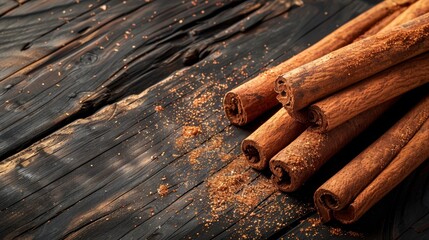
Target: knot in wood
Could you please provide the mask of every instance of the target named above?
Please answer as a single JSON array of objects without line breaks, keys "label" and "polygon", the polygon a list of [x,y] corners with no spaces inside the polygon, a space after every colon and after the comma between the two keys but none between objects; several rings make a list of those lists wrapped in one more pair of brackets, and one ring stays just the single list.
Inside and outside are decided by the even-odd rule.
[{"label": "knot in wood", "polygon": [[87,65],[95,63],[98,59],[98,55],[92,52],[87,52],[80,57],[80,62],[85,65]]}]

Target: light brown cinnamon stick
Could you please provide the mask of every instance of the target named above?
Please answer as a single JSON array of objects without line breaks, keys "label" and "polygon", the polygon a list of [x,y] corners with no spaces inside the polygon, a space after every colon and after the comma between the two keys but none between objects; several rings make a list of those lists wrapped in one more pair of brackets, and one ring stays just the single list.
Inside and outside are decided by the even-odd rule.
[{"label": "light brown cinnamon stick", "polygon": [[429,120],[427,120],[420,129],[385,169],[359,194],[349,206],[342,210],[334,212],[334,217],[342,223],[347,224],[355,222],[376,203],[401,182],[429,157]]},{"label": "light brown cinnamon stick", "polygon": [[429,95],[423,99],[382,136],[326,182],[315,192],[314,197],[315,204],[323,221],[326,222],[331,219],[331,211],[337,211],[346,207],[372,181],[391,161],[411,139],[429,117]]},{"label": "light brown cinnamon stick", "polygon": [[373,35],[379,32],[391,23],[395,19],[400,15],[406,10],[410,7],[405,6],[403,7],[398,9],[391,14],[382,19],[373,26],[367,31],[354,40],[354,41],[358,41],[365,38]]},{"label": "light brown cinnamon stick", "polygon": [[229,92],[225,95],[223,104],[226,116],[233,124],[241,126],[246,124],[278,104],[275,93],[272,88],[275,80],[279,75],[318,58],[328,53],[344,46],[350,43],[359,36],[364,33],[382,19],[392,14],[396,11],[416,1],[415,0],[391,1],[384,1],[347,23],[312,46],[286,61],[266,71]]},{"label": "light brown cinnamon stick", "polygon": [[409,6],[406,10],[387,25],[387,26],[383,28],[381,32],[390,30],[391,29],[395,27],[411,20],[415,18],[425,14],[429,12],[429,1],[427,0],[418,0],[418,1]]},{"label": "light brown cinnamon stick", "polygon": [[376,119],[390,106],[391,102],[388,102],[371,109],[357,116],[327,133],[321,134],[311,131],[306,130],[290,144],[273,157],[269,162],[270,168],[273,174],[272,178],[274,183],[281,191],[290,192],[296,190],[325,163],[336,153],[371,124]]},{"label": "light brown cinnamon stick", "polygon": [[396,64],[411,58],[429,50],[429,14],[425,14],[404,24],[353,43],[330,53],[314,61],[286,73],[276,80],[276,92],[279,93],[278,99],[289,112],[293,113],[324,97]]},{"label": "light brown cinnamon stick", "polygon": [[429,82],[429,53],[425,53],[383,71],[328,97],[310,106],[308,110],[309,121],[315,124],[310,129],[320,132],[326,132],[331,130],[362,112],[424,84]]},{"label": "light brown cinnamon stick", "polygon": [[281,109],[265,123],[243,141],[241,147],[244,154],[250,166],[258,170],[262,170],[268,167],[269,160],[282,149],[294,140],[305,130],[307,126],[297,121],[290,116],[285,109]]}]

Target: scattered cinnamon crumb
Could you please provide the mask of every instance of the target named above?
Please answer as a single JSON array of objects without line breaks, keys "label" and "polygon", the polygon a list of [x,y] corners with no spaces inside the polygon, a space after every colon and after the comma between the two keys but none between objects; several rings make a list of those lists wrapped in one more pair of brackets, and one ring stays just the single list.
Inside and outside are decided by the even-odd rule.
[{"label": "scattered cinnamon crumb", "polygon": [[208,92],[203,94],[198,98],[194,99],[193,104],[194,107],[197,107],[207,102],[214,94],[210,92]]},{"label": "scattered cinnamon crumb", "polygon": [[159,186],[157,191],[160,196],[163,197],[167,195],[169,191],[168,186],[164,184],[162,184]]},{"label": "scattered cinnamon crumb", "polygon": [[200,127],[196,126],[184,126],[183,129],[182,135],[185,137],[191,137],[195,136],[200,133],[202,132]]},{"label": "scattered cinnamon crumb", "polygon": [[155,105],[155,110],[156,112],[160,112],[164,110],[164,109],[161,105],[157,105],[156,107]]},{"label": "scattered cinnamon crumb", "polygon": [[192,151],[189,156],[189,162],[193,165],[198,164],[200,163],[197,158],[201,155],[202,151],[202,149],[195,149],[197,150]]},{"label": "scattered cinnamon crumb", "polygon": [[335,236],[339,236],[343,235],[343,231],[339,228],[330,227],[329,230],[330,233]]}]

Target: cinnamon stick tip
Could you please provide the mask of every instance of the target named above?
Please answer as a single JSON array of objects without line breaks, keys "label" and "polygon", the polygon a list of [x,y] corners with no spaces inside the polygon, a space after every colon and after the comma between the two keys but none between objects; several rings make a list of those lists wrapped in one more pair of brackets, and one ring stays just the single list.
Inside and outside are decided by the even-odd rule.
[{"label": "cinnamon stick tip", "polygon": [[338,210],[341,208],[339,200],[331,191],[321,188],[319,188],[315,193],[315,197],[319,203],[328,208],[334,210]]},{"label": "cinnamon stick tip", "polygon": [[320,133],[324,133],[328,131],[328,123],[326,120],[326,116],[324,112],[319,106],[315,105],[310,105],[306,111],[306,113],[309,123],[313,125],[308,129]]},{"label": "cinnamon stick tip", "polygon": [[273,173],[272,178],[273,183],[275,184],[280,191],[286,192],[290,192],[294,191],[298,189],[299,185],[295,184],[296,181],[291,173],[291,169],[286,165],[284,165],[281,161],[273,159],[269,162],[271,172]]},{"label": "cinnamon stick tip", "polygon": [[349,206],[339,211],[335,211],[333,212],[335,219],[344,224],[350,224],[355,222],[360,219],[361,215],[360,217],[359,214],[357,214],[356,210],[353,205],[349,205]]},{"label": "cinnamon stick tip", "polygon": [[283,76],[280,76],[275,80],[274,84],[274,88],[275,92],[280,94],[284,89],[284,85],[286,81],[286,80]]},{"label": "cinnamon stick tip", "polygon": [[241,145],[241,147],[242,151],[245,156],[247,161],[251,167],[258,170],[262,170],[268,167],[268,161],[267,159],[260,150],[260,147],[258,143],[254,141],[249,139],[244,139]]},{"label": "cinnamon stick tip", "polygon": [[277,98],[277,99],[283,106],[288,112],[295,111],[295,102],[293,93],[292,88],[287,82],[285,78],[281,76],[277,78],[276,83],[275,92],[278,93]]},{"label": "cinnamon stick tip", "polygon": [[243,109],[239,95],[233,92],[229,92],[225,94],[223,105],[225,113],[226,116],[231,123],[235,125],[242,126],[246,124],[247,122],[247,117],[246,113]]}]

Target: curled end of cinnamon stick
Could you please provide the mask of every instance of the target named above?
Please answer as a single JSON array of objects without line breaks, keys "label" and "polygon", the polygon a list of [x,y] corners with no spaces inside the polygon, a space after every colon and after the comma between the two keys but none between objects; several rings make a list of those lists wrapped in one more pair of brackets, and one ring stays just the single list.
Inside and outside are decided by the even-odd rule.
[{"label": "curled end of cinnamon stick", "polygon": [[332,214],[332,210],[326,206],[326,205],[322,200],[321,196],[325,194],[324,190],[319,188],[314,194],[314,202],[320,217],[321,221],[325,223],[331,221],[333,217]]},{"label": "curled end of cinnamon stick", "polygon": [[278,100],[283,106],[285,108],[289,111],[293,109],[294,101],[292,93],[291,95],[291,90],[289,86],[287,85],[286,84],[286,79],[282,76],[281,76],[277,78],[275,82],[275,92],[278,93],[277,98]]},{"label": "curled end of cinnamon stick", "polygon": [[336,219],[342,223],[345,224],[350,224],[356,222],[360,217],[357,213],[355,208],[354,208],[353,204],[352,204],[347,207],[339,211],[335,211],[333,212],[335,219]]},{"label": "curled end of cinnamon stick", "polygon": [[245,156],[247,161],[251,167],[258,170],[262,170],[268,167],[268,160],[265,155],[264,157],[263,151],[260,151],[260,147],[257,142],[253,141],[254,140],[244,139],[241,145],[242,151]]},{"label": "curled end of cinnamon stick", "polygon": [[308,108],[307,113],[308,120],[312,125],[310,128],[310,130],[321,133],[324,133],[328,131],[328,122],[326,121],[326,117],[324,113],[318,106],[314,105],[313,105]]},{"label": "curled end of cinnamon stick", "polygon": [[224,100],[224,105],[223,103],[225,113],[230,122],[235,125],[242,126],[246,124],[247,122],[247,117],[246,113],[243,109],[243,107],[240,99],[238,95],[232,92],[229,92],[225,95]]},{"label": "curled end of cinnamon stick", "polygon": [[333,193],[328,190],[324,189],[319,189],[316,196],[321,204],[326,207],[333,210],[338,210],[342,207],[338,198]]},{"label": "curled end of cinnamon stick", "polygon": [[300,185],[296,183],[297,181],[292,171],[289,167],[289,166],[280,161],[273,159],[270,162],[270,168],[273,174],[272,176],[272,180],[279,190],[285,192],[290,192],[294,191],[298,189]]}]

